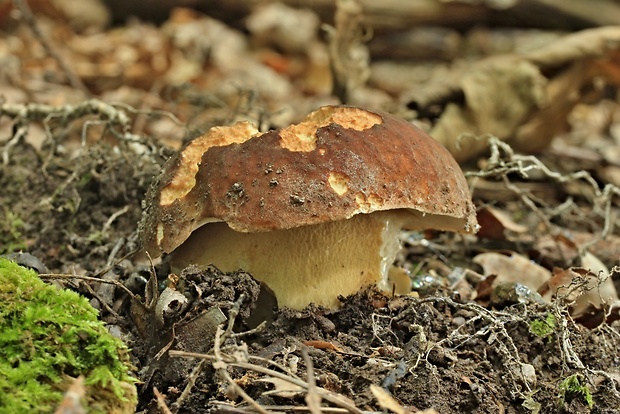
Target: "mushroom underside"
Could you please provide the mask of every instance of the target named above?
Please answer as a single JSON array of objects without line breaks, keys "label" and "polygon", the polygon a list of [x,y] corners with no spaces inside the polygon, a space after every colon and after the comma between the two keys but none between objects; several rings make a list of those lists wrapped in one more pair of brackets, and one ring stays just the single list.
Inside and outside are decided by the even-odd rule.
[{"label": "mushroom underside", "polygon": [[225,223],[209,223],[195,230],[189,238],[172,253],[171,263],[174,271],[191,264],[205,267],[212,264],[223,271],[229,272],[242,269],[269,286],[275,293],[279,306],[301,309],[312,303],[330,308],[339,307],[338,295],[347,296],[355,293],[366,286],[376,284],[380,289],[405,293],[410,291],[410,282],[406,274],[393,268],[393,264],[400,247],[400,231],[404,226],[411,229],[444,228],[454,231],[454,224],[462,224],[462,220],[441,216],[426,216],[410,210],[392,210],[356,215],[349,219],[282,230],[254,233],[244,233],[233,230]]}]

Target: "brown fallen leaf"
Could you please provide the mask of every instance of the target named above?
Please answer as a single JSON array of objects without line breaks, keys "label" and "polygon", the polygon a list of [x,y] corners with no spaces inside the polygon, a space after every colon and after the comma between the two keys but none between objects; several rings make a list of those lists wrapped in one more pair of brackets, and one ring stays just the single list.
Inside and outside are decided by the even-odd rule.
[{"label": "brown fallen leaf", "polygon": [[421,414],[439,414],[432,408],[422,411],[415,409],[415,411],[408,409],[402,406],[388,391],[383,388],[373,384],[370,385],[370,390],[374,396],[377,400],[378,405],[382,408],[388,410],[397,414],[410,414],[414,413]]},{"label": "brown fallen leaf", "polygon": [[564,298],[565,302],[572,303],[571,310],[571,315],[576,318],[582,316],[586,311],[592,307],[598,309],[602,309],[604,303],[613,303],[618,301],[618,295],[616,289],[612,280],[609,276],[609,271],[603,263],[591,253],[586,252],[581,259],[582,267],[573,267],[566,269],[555,269],[552,277],[548,282],[549,291],[546,296],[550,297],[551,295]]},{"label": "brown fallen leaf", "polygon": [[[519,126],[523,124],[532,113],[545,105],[546,95],[545,88],[547,81],[536,66],[519,57],[510,55],[489,58],[457,75],[459,88],[465,97],[465,105],[452,102],[448,103],[439,119],[430,132],[433,137],[446,146],[459,162],[469,159],[485,150],[488,146],[487,141],[473,138],[485,134],[491,134],[503,140],[509,139]],[[465,139],[459,138],[467,135],[472,138]]]},{"label": "brown fallen leaf", "polygon": [[304,341],[303,344],[317,349],[330,350],[338,352],[345,352],[345,351],[332,342],[320,340],[311,340],[307,341]]},{"label": "brown fallen leaf", "polygon": [[492,284],[493,287],[505,283],[520,283],[535,291],[537,290],[550,279],[552,275],[550,271],[532,261],[528,258],[515,253],[513,253],[509,256],[493,252],[478,254],[472,259],[475,263],[480,264],[483,268],[485,275],[497,275]]},{"label": "brown fallen leaf", "polygon": [[[564,36],[542,47],[530,52],[495,56],[473,63],[456,63],[447,74],[430,79],[424,87],[417,86],[403,96],[405,103],[423,110],[432,106],[445,107],[439,118],[431,130],[431,135],[448,148],[458,161],[468,160],[486,150],[488,146],[486,140],[473,138],[489,134],[509,143],[515,151],[528,153],[541,150],[547,147],[558,133],[565,129],[568,115],[577,104],[585,100],[597,99],[595,82],[600,80],[615,85],[620,84],[620,27],[611,26],[587,30]],[[457,100],[456,95],[465,98]]]},{"label": "brown fallen leaf", "polygon": [[477,217],[480,228],[477,234],[478,237],[481,237],[496,240],[506,240],[506,231],[517,233],[523,233],[527,232],[527,227],[516,223],[504,212],[488,206],[477,211]]},{"label": "brown fallen leaf", "polygon": [[283,398],[294,398],[305,393],[306,391],[303,387],[293,384],[290,382],[283,379],[272,377],[262,378],[256,381],[261,382],[271,383],[275,389],[269,393],[279,396]]}]

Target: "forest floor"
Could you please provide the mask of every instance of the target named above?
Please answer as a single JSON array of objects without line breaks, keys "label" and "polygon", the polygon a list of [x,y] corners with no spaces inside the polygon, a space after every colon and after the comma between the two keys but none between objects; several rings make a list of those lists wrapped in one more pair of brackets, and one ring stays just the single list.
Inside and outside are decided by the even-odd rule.
[{"label": "forest floor", "polygon": [[[139,398],[137,412],[224,413],[274,412],[517,413],[620,413],[620,326],[616,291],[620,285],[620,225],[620,112],[618,85],[620,27],[575,26],[569,15],[566,27],[513,28],[485,28],[462,20],[456,29],[440,19],[418,28],[414,17],[403,27],[387,28],[345,2],[338,11],[266,7],[246,11],[217,8],[216,19],[190,9],[176,9],[159,25],[133,20],[111,26],[105,13],[72,15],[54,2],[32,2],[32,17],[21,1],[0,9],[2,61],[0,83],[0,252],[89,298],[104,320],[131,347]],[[467,175],[481,228],[477,236],[432,232],[403,232],[403,248],[396,261],[410,272],[414,293],[402,297],[371,288],[342,300],[342,308],[271,309],[259,299],[265,288],[244,272],[229,273],[190,266],[171,279],[166,257],[151,260],[142,252],[138,229],[145,194],[167,158],[185,143],[213,126],[249,119],[263,129],[286,127],[320,105],[344,103],[387,111],[420,124],[452,152]],[[173,280],[188,300],[187,306],[162,316],[163,287]],[[272,19],[296,22],[296,35],[287,36],[287,26]],[[372,34],[358,30],[365,17],[375,29]],[[105,284],[86,280],[85,276],[105,279]],[[448,2],[443,16],[451,16]]]}]

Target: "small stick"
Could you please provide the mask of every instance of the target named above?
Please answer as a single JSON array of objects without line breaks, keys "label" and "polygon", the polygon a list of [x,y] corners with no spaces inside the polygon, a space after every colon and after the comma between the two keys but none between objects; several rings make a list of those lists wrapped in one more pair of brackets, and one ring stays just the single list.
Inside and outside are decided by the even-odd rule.
[{"label": "small stick", "polygon": [[135,295],[122,283],[116,280],[107,280],[93,277],[85,276],[70,274],[60,274],[48,273],[46,274],[39,274],[38,276],[42,279],[75,279],[93,282],[102,283],[112,284],[126,292],[129,296],[135,299]]},{"label": "small stick", "polygon": [[234,332],[230,334],[230,337],[234,339],[235,338],[243,337],[244,336],[253,335],[262,331],[267,326],[267,322],[263,321],[255,328],[246,331],[235,333]]},{"label": "small stick", "polygon": [[157,400],[157,405],[160,410],[165,414],[172,414],[165,401],[165,397],[160,393],[156,387],[154,387],[153,390]]},{"label": "small stick", "polygon": [[[214,367],[219,368],[215,365],[221,362],[226,366],[234,367],[254,371],[269,376],[281,379],[287,382],[307,390],[309,385],[304,381],[268,368],[254,364],[245,362],[236,362],[233,360],[226,362],[218,349],[216,356],[205,354],[191,352],[171,350],[168,355],[187,358],[199,358],[214,361]],[[346,409],[349,413],[358,414],[364,414],[361,410],[339,397],[340,395],[321,388],[317,387],[317,392],[326,400],[342,408]],[[214,348],[214,354],[216,349]]]},{"label": "small stick", "polygon": [[[222,357],[221,350],[221,341],[223,333],[221,326],[218,326],[217,329],[214,342],[213,350],[215,357],[215,361],[213,365],[229,384],[234,391],[242,397],[242,399],[257,411],[262,414],[269,414],[269,412],[262,407],[237,384],[227,371],[228,365]],[[173,351],[170,351],[171,356]]]},{"label": "small stick", "polygon": [[306,403],[311,414],[321,414],[321,403],[322,399],[317,391],[314,370],[312,361],[310,357],[306,348],[302,348],[301,352],[303,358],[306,365],[307,383],[308,384],[307,391],[305,398]]},{"label": "small stick", "polygon": [[332,94],[338,97],[344,104],[349,103],[354,90],[365,86],[370,76],[369,57],[369,52],[364,42],[368,40],[369,34],[365,32],[362,6],[355,0],[336,0],[335,28],[324,24],[323,28],[327,34],[328,42],[328,51],[330,59],[330,67],[332,74]]},{"label": "small stick", "polygon": [[188,379],[188,382],[182,393],[179,397],[173,404],[173,412],[177,413],[185,401],[189,396],[195,384],[207,361],[203,359],[195,366],[190,375]]},{"label": "small stick", "polygon": [[239,297],[233,304],[232,308],[229,311],[229,316],[228,314],[229,319],[228,324],[226,331],[224,331],[222,335],[222,339],[229,337],[232,333],[234,324],[243,304],[245,301],[246,296],[243,292]]}]

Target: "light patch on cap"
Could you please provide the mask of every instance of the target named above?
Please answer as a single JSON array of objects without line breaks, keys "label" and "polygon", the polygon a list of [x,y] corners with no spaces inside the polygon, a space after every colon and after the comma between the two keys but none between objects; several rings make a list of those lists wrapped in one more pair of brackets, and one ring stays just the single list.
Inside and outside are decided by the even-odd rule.
[{"label": "light patch on cap", "polygon": [[158,223],[157,228],[156,241],[158,246],[161,246],[164,236],[164,230],[163,223]]},{"label": "light patch on cap", "polygon": [[328,182],[331,187],[339,196],[343,196],[348,190],[348,185],[350,178],[346,174],[342,173],[334,172],[330,172],[328,179]]},{"label": "light patch on cap", "polygon": [[160,199],[160,206],[167,206],[171,204],[176,200],[186,196],[196,184],[195,176],[198,171],[202,156],[206,151],[212,147],[229,145],[235,143],[242,143],[253,137],[261,135],[255,126],[248,122],[239,122],[232,126],[214,127],[201,136],[190,142],[180,154],[179,164],[177,169],[169,183],[161,190]]},{"label": "light patch on cap", "polygon": [[359,108],[343,107],[322,107],[308,115],[302,122],[290,126],[281,130],[280,133],[281,140],[280,145],[285,148],[291,151],[299,151],[308,152],[316,149],[316,131],[331,124],[337,124],[347,129],[351,129],[360,131],[368,129],[383,122],[382,118],[378,115]]},{"label": "light patch on cap", "polygon": [[358,208],[355,213],[370,213],[375,211],[380,210],[383,205],[383,199],[375,194],[371,194],[368,196],[360,192],[355,195],[355,200],[358,206]]}]

